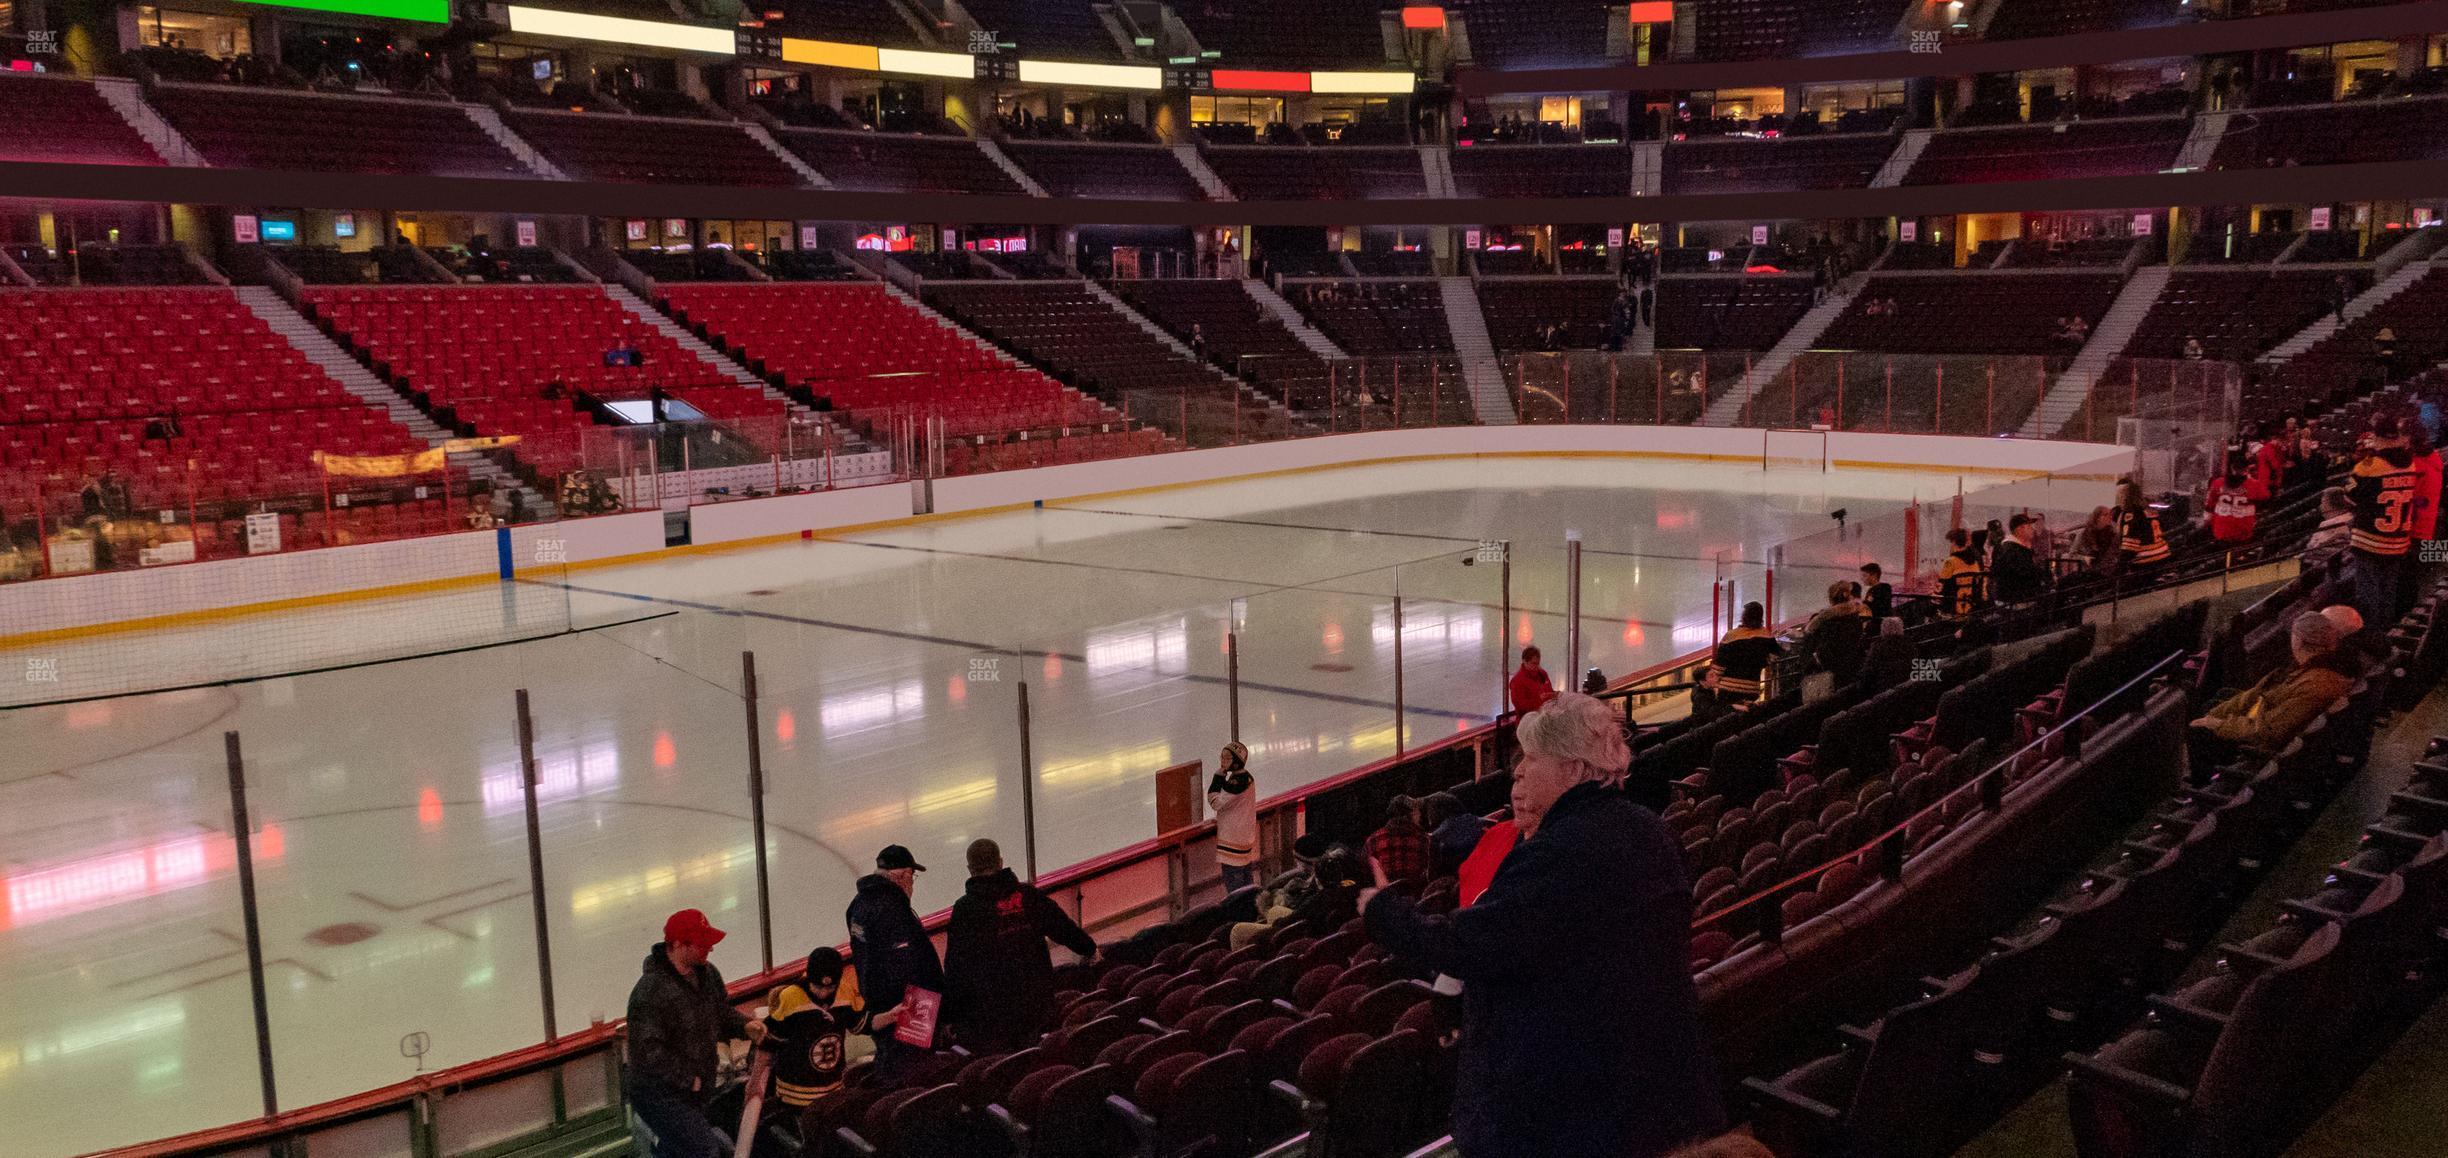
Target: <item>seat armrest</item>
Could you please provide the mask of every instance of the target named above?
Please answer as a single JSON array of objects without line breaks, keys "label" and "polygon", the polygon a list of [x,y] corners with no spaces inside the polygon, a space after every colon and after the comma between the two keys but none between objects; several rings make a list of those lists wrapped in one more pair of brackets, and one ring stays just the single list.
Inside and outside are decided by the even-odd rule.
[{"label": "seat armrest", "polygon": [[1763,1106],[1773,1106],[1791,1111],[1805,1119],[1822,1125],[1833,1126],[1841,1120],[1843,1114],[1838,1109],[1771,1082],[1755,1077],[1744,1079],[1744,1088],[1757,1098]]},{"label": "seat armrest", "polygon": [[2065,1060],[2078,1080],[2091,1080],[2146,1101],[2172,1108],[2180,1107],[2190,1101],[2191,1089],[2078,1052],[2065,1054]]}]

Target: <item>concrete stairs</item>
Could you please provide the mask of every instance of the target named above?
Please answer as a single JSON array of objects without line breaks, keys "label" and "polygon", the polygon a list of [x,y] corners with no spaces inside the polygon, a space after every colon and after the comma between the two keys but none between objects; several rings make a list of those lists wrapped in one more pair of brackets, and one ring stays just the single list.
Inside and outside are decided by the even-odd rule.
[{"label": "concrete stairs", "polygon": [[[603,289],[627,310],[685,348],[738,385],[759,391],[763,396],[782,403],[788,410],[807,417],[815,414],[723,352],[657,308],[630,286],[616,282],[604,282]],[[817,416],[829,427],[840,433],[853,453],[873,449],[849,429],[835,425],[828,417]]]},{"label": "concrete stairs", "polygon": [[980,137],[975,139],[976,144],[991,160],[1017,183],[1030,197],[1048,197],[1048,193],[1035,179],[1019,166],[992,139]]},{"label": "concrete stairs", "polygon": [[1471,277],[1445,277],[1438,279],[1448,327],[1480,424],[1493,426],[1518,424],[1518,416],[1486,326],[1485,316]]},{"label": "concrete stairs", "polygon": [[1296,336],[1304,346],[1320,357],[1332,361],[1341,360],[1348,357],[1333,341],[1316,328],[1289,302],[1264,281],[1244,278],[1241,283],[1245,291]]},{"label": "concrete stairs", "polygon": [[1815,346],[1824,333],[1847,310],[1869,279],[1858,275],[1833,288],[1824,300],[1810,309],[1782,339],[1756,362],[1731,390],[1708,406],[1700,425],[1722,427],[1738,425],[1750,401],[1769,383],[1774,381],[1799,356]]},{"label": "concrete stairs", "polygon": [[1870,182],[1872,188],[1887,188],[1899,186],[1927,147],[1933,134],[1933,129],[1913,129],[1903,133],[1897,148]]},{"label": "concrete stairs", "polygon": [[171,166],[209,167],[199,152],[143,99],[142,91],[136,82],[122,78],[95,77],[93,82],[97,91],[144,140]]},{"label": "concrete stairs", "polygon": [[1458,197],[1450,162],[1450,152],[1442,146],[1421,146],[1419,150],[1421,158],[1428,197],[1438,199],[1453,199]]},{"label": "concrete stairs", "polygon": [[2073,361],[2056,377],[2018,433],[2025,438],[2051,437],[2080,412],[2095,385],[2133,338],[2142,322],[2165,291],[2174,270],[2165,264],[2157,264],[2135,270]]},{"label": "concrete stairs", "polygon": [[1631,157],[1632,164],[1630,194],[1636,197],[1657,196],[1662,193],[1663,154],[1664,142],[1644,141],[1633,143]]},{"label": "concrete stairs", "polygon": [[1195,144],[1177,144],[1170,147],[1178,162],[1192,177],[1211,200],[1221,202],[1237,201],[1237,197],[1227,184],[1207,165]]},{"label": "concrete stairs", "polygon": [[[332,339],[270,286],[234,286],[234,293],[250,311],[348,391],[370,405],[383,409],[392,419],[430,447],[438,447],[456,437]],[[554,513],[550,499],[478,451],[447,454],[449,464],[461,468],[468,477],[489,482],[495,491],[524,490],[528,510],[548,519]]]},{"label": "concrete stairs", "polygon": [[531,145],[511,131],[492,106],[464,104],[458,107],[498,144],[517,158],[538,176],[555,180],[568,180],[567,175]]},{"label": "concrete stairs", "polygon": [[[2344,312],[2345,321],[2350,322],[2361,317],[2415,284],[2435,269],[2429,261],[2416,261],[2407,264],[2348,302]],[[2328,313],[2261,356],[2260,361],[2266,364],[2284,363],[2306,352],[2319,343],[2335,335],[2342,327],[2339,316],[2334,312]]]},{"label": "concrete stairs", "polygon": [[808,185],[818,188],[833,188],[832,183],[804,160],[777,141],[763,125],[752,122],[742,122],[741,128],[772,155],[800,176]]},{"label": "concrete stairs", "polygon": [[2232,116],[2231,112],[2205,112],[2195,116],[2190,126],[2187,139],[2172,167],[2179,171],[2196,171],[2206,169],[2216,152]]},{"label": "concrete stairs", "polygon": [[1213,369],[1238,390],[1243,405],[1255,409],[1274,411],[1282,415],[1287,422],[1296,422],[1296,415],[1278,400],[1264,393],[1238,377],[1215,367],[1157,323],[1140,312],[1092,278],[1083,284],[1090,294],[1161,342],[1186,361]]}]

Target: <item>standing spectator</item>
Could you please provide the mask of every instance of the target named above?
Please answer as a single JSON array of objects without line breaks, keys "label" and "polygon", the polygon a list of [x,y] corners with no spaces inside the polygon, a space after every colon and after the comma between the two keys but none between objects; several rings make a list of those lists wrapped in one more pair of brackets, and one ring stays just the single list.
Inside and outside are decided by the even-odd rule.
[{"label": "standing spectator", "polygon": [[1523,714],[1536,710],[1557,695],[1551,678],[1541,665],[1542,654],[1539,648],[1532,646],[1522,649],[1520,667],[1509,682],[1508,694],[1514,713]]},{"label": "standing spectator", "polygon": [[2119,482],[2119,500],[2116,526],[2119,543],[2120,570],[2127,571],[2154,566],[2167,560],[2171,553],[2163,535],[2158,514],[2149,507],[2138,484],[2128,479]]},{"label": "standing spectator", "polygon": [[1227,895],[1254,883],[1259,837],[1254,779],[1246,767],[1248,748],[1238,740],[1227,743],[1220,752],[1218,768],[1208,785],[1207,802],[1216,822],[1216,850],[1224,889]]},{"label": "standing spectator", "polygon": [[765,1037],[765,1023],[744,1017],[731,1004],[721,975],[706,958],[726,934],[712,926],[700,910],[688,909],[673,913],[664,926],[663,941],[650,948],[627,1003],[628,1063],[623,1074],[629,1105],[656,1135],[655,1158],[718,1158],[729,1149],[705,1116],[717,1079],[717,1046],[720,1041],[744,1038],[754,1043]]},{"label": "standing spectator", "polygon": [[2048,577],[2033,546],[2040,526],[2038,517],[2028,513],[2017,513],[2008,520],[2006,534],[1994,547],[1991,564],[1991,583],[1993,599],[2001,605],[2022,606],[2038,601],[2046,592]]},{"label": "standing spectator", "polygon": [[1426,883],[1430,874],[1430,853],[1427,833],[1421,828],[1418,817],[1418,803],[1408,796],[1397,795],[1388,804],[1386,824],[1368,838],[1364,847],[1365,856],[1382,874],[1388,883],[1409,882]]},{"label": "standing spectator", "polygon": [[1516,783],[1523,835],[1476,901],[1445,916],[1428,916],[1411,899],[1381,891],[1365,907],[1369,933],[1392,954],[1464,982],[1464,1019],[1453,1121],[1455,1139],[1464,1158],[1654,1158],[1723,1130],[1725,1118],[1690,970],[1691,896],[1678,845],[1661,820],[1614,791],[1631,758],[1613,713],[1595,699],[1565,696],[1524,722],[1526,758]]},{"label": "standing spectator", "polygon": [[1941,604],[1946,614],[1959,617],[1972,615],[1985,601],[1987,576],[1983,563],[1983,538],[1977,538],[1960,526],[1946,533],[1951,552],[1942,561],[1938,576]]},{"label": "standing spectator", "polygon": [[1801,646],[1816,670],[1830,674],[1837,685],[1850,684],[1858,676],[1864,656],[1869,622],[1867,612],[1856,596],[1856,584],[1848,580],[1839,580],[1830,584],[1827,592],[1828,606],[1813,616],[1806,627]]},{"label": "standing spectator", "polygon": [[1053,965],[1047,941],[1059,943],[1086,961],[1095,958],[1096,942],[1038,888],[1020,881],[1004,862],[997,842],[981,838],[970,845],[965,856],[970,875],[964,896],[955,902],[947,928],[944,1019],[964,1045],[974,1052],[1006,1052],[1023,1048],[1052,1027],[1055,1018]]},{"label": "standing spectator", "polygon": [[2416,420],[2404,423],[2411,461],[2416,477],[2413,533],[2417,544],[2427,543],[2435,538],[2441,499],[2442,475],[2442,459],[2428,427]]},{"label": "standing spectator", "polygon": [[2232,454],[2228,459],[2224,473],[2210,483],[2205,502],[2209,515],[2209,531],[2214,541],[2231,546],[2250,543],[2257,527],[2257,503],[2269,496],[2258,480],[2248,475],[2241,457]]},{"label": "standing spectator", "polygon": [[861,878],[846,917],[853,959],[866,1000],[865,1030],[875,1044],[877,1077],[886,1083],[896,1080],[920,1063],[926,1050],[898,1041],[891,1027],[911,988],[943,994],[945,978],[934,945],[910,903],[916,873],[926,871],[905,846],[891,845],[880,851],[875,861],[877,872]]},{"label": "standing spectator", "polygon": [[1645,283],[1638,294],[1638,314],[1641,327],[1654,327],[1656,291],[1654,286]]},{"label": "standing spectator", "polygon": [[1429,833],[1431,875],[1438,878],[1455,874],[1489,827],[1488,821],[1466,809],[1458,797],[1449,792],[1439,792],[1426,797],[1422,804],[1422,828]]},{"label": "standing spectator", "polygon": [[2347,277],[2342,273],[2333,277],[2330,296],[2330,311],[2341,326],[2346,322],[2344,312],[2352,296],[2352,287]]},{"label": "standing spectator", "polygon": [[2187,336],[2182,351],[2182,355],[2185,360],[2198,362],[2205,358],[2205,350],[2197,336]]},{"label": "standing spectator", "polygon": [[1201,323],[1194,322],[1189,344],[1195,357],[1203,363],[1206,359],[1206,348],[1207,344]]},{"label": "standing spectator", "polygon": [[1719,641],[1713,652],[1705,680],[1721,700],[1733,706],[1746,706],[1759,700],[1765,692],[1767,669],[1774,658],[1783,654],[1783,647],[1765,625],[1765,608],[1760,602],[1753,601],[1744,604],[1738,626]]},{"label": "standing spectator", "polygon": [[2281,493],[2290,477],[2296,458],[2293,441],[2273,424],[2265,423],[2260,427],[2259,436],[2253,448],[2253,482],[2258,484],[2265,498]]},{"label": "standing spectator", "polygon": [[846,964],[839,951],[828,946],[810,952],[800,981],[776,989],[769,997],[770,1033],[764,1045],[774,1053],[774,1096],[782,1105],[799,1112],[842,1088],[847,1067],[846,1034],[857,1022],[858,1001],[854,986],[845,987]]},{"label": "standing spectator", "polygon": [[1870,562],[1862,565],[1859,571],[1863,603],[1872,621],[1884,621],[1895,617],[1893,586],[1883,580],[1882,568],[1878,563]]},{"label": "standing spectator", "polygon": [[2353,503],[2345,488],[2331,487],[2321,493],[2319,504],[2321,519],[2309,538],[2302,555],[2301,565],[2306,571],[2325,566],[2345,553],[2350,548],[2353,531]]},{"label": "standing spectator", "polygon": [[2354,603],[2367,622],[2388,623],[2397,619],[2398,593],[2410,554],[2415,523],[2417,477],[2405,436],[2395,418],[2378,418],[2351,475],[2348,490],[2353,506],[2349,576],[2354,592]]},{"label": "standing spectator", "polygon": [[2086,560],[2093,573],[2103,578],[2114,576],[2122,565],[2122,555],[2116,510],[2108,506],[2096,507],[2077,536],[2075,553]]}]

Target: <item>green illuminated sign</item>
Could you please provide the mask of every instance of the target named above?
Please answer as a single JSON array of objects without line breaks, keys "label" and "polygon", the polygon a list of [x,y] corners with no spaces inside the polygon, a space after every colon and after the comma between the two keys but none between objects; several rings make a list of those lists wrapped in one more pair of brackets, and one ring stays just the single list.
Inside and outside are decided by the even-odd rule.
[{"label": "green illuminated sign", "polygon": [[449,0],[246,0],[246,2],[275,7],[307,10],[328,13],[445,24],[450,21]]}]

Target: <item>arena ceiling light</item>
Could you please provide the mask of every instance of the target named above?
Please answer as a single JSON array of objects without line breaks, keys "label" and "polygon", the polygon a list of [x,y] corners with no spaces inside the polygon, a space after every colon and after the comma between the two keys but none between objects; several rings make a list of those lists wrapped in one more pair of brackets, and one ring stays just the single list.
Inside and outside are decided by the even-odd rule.
[{"label": "arena ceiling light", "polygon": [[1162,87],[1163,75],[1161,69],[1150,67],[1052,62],[1023,59],[1019,63],[1019,80],[1025,84],[1071,85],[1091,87],[1157,90]]},{"label": "arena ceiling light", "polygon": [[246,0],[251,4],[263,6],[379,18],[432,23],[448,23],[450,19],[448,0]]},{"label": "arena ceiling light", "polygon": [[728,28],[709,28],[673,23],[579,13],[512,4],[507,8],[511,32],[727,56],[737,55],[737,32]]},{"label": "arena ceiling light", "polygon": [[1322,71],[1310,73],[1310,91],[1322,94],[1408,94],[1415,89],[1415,77],[1410,72],[1337,72]]}]

